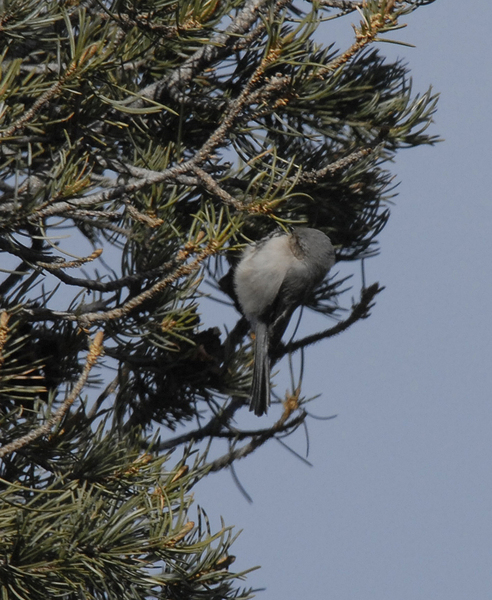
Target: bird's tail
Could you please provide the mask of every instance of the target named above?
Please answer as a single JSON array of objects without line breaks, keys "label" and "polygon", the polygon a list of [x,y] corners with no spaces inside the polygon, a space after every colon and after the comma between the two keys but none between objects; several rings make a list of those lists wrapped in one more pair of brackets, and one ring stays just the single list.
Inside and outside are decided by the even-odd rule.
[{"label": "bird's tail", "polygon": [[264,323],[260,321],[256,323],[255,331],[254,364],[250,409],[258,416],[265,414],[270,404],[270,371],[268,326]]}]

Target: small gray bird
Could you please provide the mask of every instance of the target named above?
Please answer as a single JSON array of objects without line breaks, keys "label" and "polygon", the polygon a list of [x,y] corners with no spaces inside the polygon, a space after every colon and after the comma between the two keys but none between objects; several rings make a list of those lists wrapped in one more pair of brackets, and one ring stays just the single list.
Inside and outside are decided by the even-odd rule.
[{"label": "small gray bird", "polygon": [[234,285],[238,301],[245,316],[249,321],[255,335],[254,350],[255,357],[250,405],[250,410],[259,416],[266,414],[270,401],[270,365],[269,350],[279,343],[282,336],[295,309],[304,303],[312,292],[322,281],[335,262],[335,252],[330,240],[324,233],[316,229],[299,227],[294,229],[290,234],[282,232],[263,239],[245,249],[234,273]]}]

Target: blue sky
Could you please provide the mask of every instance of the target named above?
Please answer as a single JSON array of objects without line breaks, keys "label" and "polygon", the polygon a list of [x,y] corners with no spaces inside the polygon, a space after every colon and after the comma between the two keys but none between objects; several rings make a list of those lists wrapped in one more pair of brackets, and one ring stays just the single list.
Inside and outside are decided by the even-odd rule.
[{"label": "blue sky", "polygon": [[[454,600],[492,597],[492,327],[491,304],[492,209],[490,186],[492,131],[489,103],[492,96],[490,24],[492,7],[488,1],[438,0],[407,18],[408,28],[391,36],[416,44],[416,49],[380,43],[379,49],[390,58],[403,57],[410,66],[416,93],[432,86],[441,96],[432,132],[446,140],[437,146],[399,152],[392,169],[401,183],[389,223],[380,237],[382,254],[366,263],[367,282],[379,281],[385,287],[369,319],[307,353],[303,392],[323,395],[312,406],[313,414],[338,414],[333,421],[309,421],[311,469],[274,442],[236,466],[238,475],[255,502],[249,505],[226,473],[206,478],[196,490],[196,498],[218,527],[220,515],[243,531],[233,548],[236,570],[262,564],[248,579],[249,584],[268,589],[258,597],[280,600],[331,598],[345,600]],[[291,444],[302,453],[306,442],[300,433]],[[344,24],[348,35],[353,14]]]}]

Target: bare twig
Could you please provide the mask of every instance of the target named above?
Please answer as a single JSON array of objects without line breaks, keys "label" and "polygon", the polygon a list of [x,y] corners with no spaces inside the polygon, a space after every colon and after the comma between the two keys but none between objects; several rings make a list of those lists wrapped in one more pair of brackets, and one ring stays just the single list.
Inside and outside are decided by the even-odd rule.
[{"label": "bare twig", "polygon": [[278,347],[274,353],[275,359],[279,359],[286,354],[293,353],[305,347],[315,343],[323,339],[335,336],[347,329],[356,322],[369,316],[369,311],[373,305],[372,303],[376,295],[382,291],[385,287],[380,287],[378,283],[375,283],[370,286],[362,290],[360,301],[354,305],[348,318],[338,323],[333,327],[313,335],[307,336],[299,340]]},{"label": "bare twig", "polygon": [[322,180],[329,175],[331,176],[338,172],[343,170],[355,164],[364,158],[372,154],[377,154],[380,148],[385,146],[379,141],[377,144],[365,147],[354,151],[348,155],[320,169],[313,171],[306,171],[299,176],[298,181],[304,183],[315,183],[318,181]]},{"label": "bare twig", "polygon": [[270,439],[274,438],[277,434],[282,433],[288,430],[292,431],[301,425],[306,418],[307,414],[304,410],[301,413],[289,421],[288,418],[291,412],[287,409],[279,420],[271,428],[260,434],[253,437],[249,443],[239,448],[234,448],[224,455],[213,461],[204,465],[204,470],[209,471],[217,471],[227,467],[237,460],[244,458],[252,453],[259,447]]},{"label": "bare twig", "polygon": [[320,6],[331,8],[339,9],[345,12],[345,13],[352,12],[363,6],[365,0],[354,1],[346,0],[318,0],[319,7]]},{"label": "bare twig", "polygon": [[[56,262],[57,257],[51,256],[44,256],[44,261],[37,260],[41,253],[41,250],[35,250],[21,246],[19,243],[15,245],[4,238],[0,238],[0,248],[24,260],[24,268],[28,268],[33,266],[41,268],[49,272],[65,284],[75,286],[83,287],[89,290],[103,292],[109,292],[116,291],[130,285],[141,282],[146,279],[154,279],[168,273],[177,266],[177,260],[172,260],[167,262],[157,268],[125,276],[117,279],[104,282],[97,279],[89,279],[74,277],[70,276],[61,269],[75,266],[78,261],[74,261],[61,264]],[[88,259],[91,260],[98,257],[93,254]],[[87,259],[81,259],[85,262]]]},{"label": "bare twig", "polygon": [[87,263],[96,260],[104,252],[100,248],[93,251],[88,257],[84,257],[73,261],[54,261],[49,263],[45,263],[40,261],[37,262],[37,265],[43,268],[54,270],[64,269],[69,268],[78,268]]},{"label": "bare twig", "polygon": [[240,202],[238,201],[221,187],[219,185],[212,176],[198,166],[193,166],[192,168],[205,189],[222,200],[226,204],[232,206],[238,210],[244,210],[245,206]]},{"label": "bare twig", "polygon": [[7,340],[9,331],[8,324],[9,318],[9,314],[5,311],[3,311],[0,316],[0,369],[2,366],[4,361],[3,350]]},{"label": "bare twig", "polygon": [[394,27],[397,22],[392,12],[394,8],[394,1],[388,1],[385,6],[383,12],[373,14],[369,20],[361,23],[359,28],[354,26],[355,38],[355,42],[343,53],[335,58],[329,63],[316,72],[316,77],[324,77],[337,70],[345,64],[369,44],[375,41],[379,33],[385,29],[390,21]]},{"label": "bare twig", "polygon": [[[89,327],[91,323],[104,322],[117,319],[127,315],[136,308],[162,291],[172,283],[184,276],[190,274],[198,269],[203,261],[217,251],[216,245],[212,241],[197,255],[195,259],[190,262],[177,267],[174,272],[168,275],[159,281],[150,288],[139,294],[127,302],[123,306],[104,312],[98,312],[83,314],[82,316],[72,315],[68,320],[78,320],[82,327]],[[187,256],[186,252],[182,251],[184,260]]]},{"label": "bare twig", "polygon": [[235,398],[223,410],[213,416],[207,424],[200,428],[160,443],[157,449],[160,451],[172,449],[184,444],[195,442],[208,438],[225,438],[234,443],[249,438],[250,442],[239,448],[232,449],[223,456],[203,466],[204,470],[216,471],[231,465],[236,460],[247,456],[270,439],[281,433],[292,431],[304,422],[307,414],[304,410],[297,416],[291,419],[292,412],[298,408],[297,399],[293,402],[289,398],[284,404],[284,410],[281,417],[272,427],[256,430],[240,430],[231,426],[230,422],[237,410],[244,406],[244,398]]}]

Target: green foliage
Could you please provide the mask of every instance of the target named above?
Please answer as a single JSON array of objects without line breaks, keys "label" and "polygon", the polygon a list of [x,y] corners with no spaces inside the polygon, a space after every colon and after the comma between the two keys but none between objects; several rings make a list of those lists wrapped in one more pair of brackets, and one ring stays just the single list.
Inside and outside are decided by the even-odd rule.
[{"label": "green foliage", "polygon": [[[234,299],[229,270],[243,244],[275,229],[301,223],[323,229],[334,243],[339,261],[355,261],[378,252],[378,235],[388,220],[394,177],[386,168],[398,150],[436,142],[427,132],[438,99],[430,91],[414,95],[405,64],[387,62],[371,43],[394,40],[405,16],[428,0],[322,0],[300,3],[284,0],[148,0],[76,1],[6,0],[0,3],[0,244],[3,277],[0,281],[0,407],[2,472],[0,516],[3,557],[0,580],[4,598],[149,598],[246,598],[249,592],[234,590],[236,575],[225,570],[231,537],[227,527],[213,536],[204,516],[182,536],[191,508],[190,488],[205,474],[227,467],[273,437],[295,431],[308,418],[299,388],[292,391],[275,426],[255,431],[240,429],[239,414],[249,394],[252,346],[244,318],[224,336],[219,323],[205,323],[200,302],[215,287]],[[343,307],[346,280],[333,277],[316,291],[307,306],[337,319],[335,326],[276,348],[276,359],[338,333],[367,316],[380,288],[377,283],[363,289],[352,306]],[[359,20],[351,46],[342,50],[320,41],[330,33],[330,20],[348,14]],[[193,444],[216,437],[228,440],[231,448],[224,456],[198,455]],[[183,461],[170,468],[168,451],[187,447]],[[172,480],[186,462],[190,474]],[[146,437],[160,432],[150,445]]]},{"label": "green foliage", "polygon": [[[224,527],[213,534],[205,514],[199,508],[197,523],[187,520],[192,501],[189,491],[203,466],[203,458],[187,456],[193,467],[188,471],[181,462],[170,470],[165,469],[169,456],[158,458],[129,445],[130,438],[121,439],[115,431],[104,432],[100,426],[96,434],[88,438],[84,431],[59,431],[36,448],[38,455],[44,457],[44,469],[26,470],[23,479],[6,481],[13,472],[22,470],[19,461],[25,462],[25,457],[17,456],[6,464],[0,480],[0,527],[2,534],[2,562],[0,566],[0,585],[3,598],[132,598],[248,598],[248,591],[234,591],[233,585],[238,576],[229,573],[227,567],[234,559],[227,554],[233,538],[230,528]],[[38,462],[32,454],[31,464]]]}]

